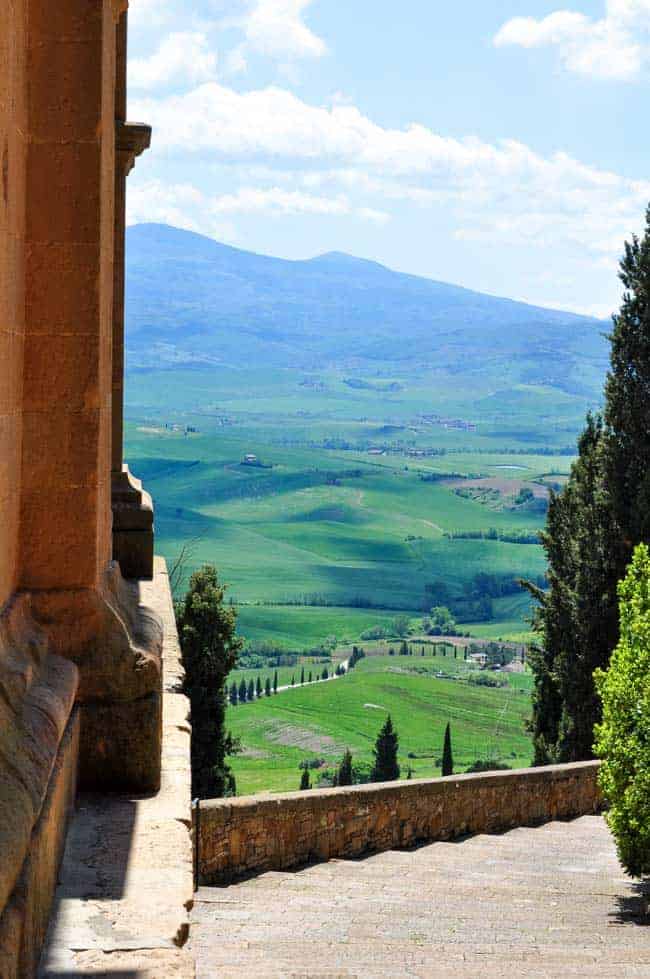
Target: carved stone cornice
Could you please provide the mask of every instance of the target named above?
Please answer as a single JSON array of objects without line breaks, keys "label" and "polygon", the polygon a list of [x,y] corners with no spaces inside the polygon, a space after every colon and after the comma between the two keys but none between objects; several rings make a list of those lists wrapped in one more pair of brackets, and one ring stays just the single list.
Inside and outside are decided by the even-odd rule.
[{"label": "carved stone cornice", "polygon": [[116,150],[119,155],[125,176],[129,173],[133,166],[136,158],[150,147],[152,131],[151,126],[141,123],[124,122],[116,120]]},{"label": "carved stone cornice", "polygon": [[128,10],[129,3],[128,0],[113,0],[113,9],[115,21],[117,23],[122,15]]}]

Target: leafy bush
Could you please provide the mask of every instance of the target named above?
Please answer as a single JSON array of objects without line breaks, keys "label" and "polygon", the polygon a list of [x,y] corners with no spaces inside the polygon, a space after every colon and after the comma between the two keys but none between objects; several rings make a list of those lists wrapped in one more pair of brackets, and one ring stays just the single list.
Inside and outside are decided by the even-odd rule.
[{"label": "leafy bush", "polygon": [[471,766],[466,769],[466,773],[481,773],[486,772],[510,770],[510,766],[496,759],[490,760],[476,760]]},{"label": "leafy bush", "polygon": [[621,862],[630,875],[639,876],[650,873],[650,551],[646,545],[638,545],[626,577],[619,585],[620,615],[620,641],[612,655],[607,671],[597,670],[594,675],[597,691],[603,701],[603,722],[596,726],[595,751],[603,760],[599,778],[601,787],[611,806],[606,818],[615,838]]}]

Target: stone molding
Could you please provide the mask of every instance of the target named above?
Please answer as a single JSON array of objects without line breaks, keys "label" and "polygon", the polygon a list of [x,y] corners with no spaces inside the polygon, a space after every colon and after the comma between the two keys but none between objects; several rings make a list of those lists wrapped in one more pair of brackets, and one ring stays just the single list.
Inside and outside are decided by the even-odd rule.
[{"label": "stone molding", "polygon": [[63,735],[73,709],[79,675],[73,664],[57,656],[52,656],[47,636],[34,617],[29,596],[17,595],[0,614],[0,915],[15,887],[29,847],[32,832],[42,810]]},{"label": "stone molding", "polygon": [[491,833],[594,813],[602,807],[597,778],[599,762],[583,763],[492,773],[291,793],[285,795],[202,801],[194,809],[194,827],[197,850],[198,874],[200,884],[221,885],[249,874],[285,870],[314,862],[348,858],[478,833]]},{"label": "stone molding", "polygon": [[116,119],[116,153],[122,176],[126,177],[133,167],[136,158],[151,146],[152,127],[143,123],[124,122]]}]

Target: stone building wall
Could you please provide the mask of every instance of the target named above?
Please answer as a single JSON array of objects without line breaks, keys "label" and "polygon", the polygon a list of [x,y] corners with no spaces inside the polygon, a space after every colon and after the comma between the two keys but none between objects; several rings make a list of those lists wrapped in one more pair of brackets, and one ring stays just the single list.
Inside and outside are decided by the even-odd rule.
[{"label": "stone building wall", "polygon": [[22,375],[24,332],[24,281],[23,274],[25,247],[25,50],[24,41],[26,0],[8,0],[0,5],[0,609],[5,604],[15,587],[17,577],[21,455],[22,441]]},{"label": "stone building wall", "polygon": [[597,782],[598,762],[589,762],[543,768],[455,777],[292,793],[284,795],[201,802],[199,811],[194,813],[200,883],[221,884],[253,872],[280,871],[315,861],[352,857],[439,840],[446,840],[472,833],[494,832],[598,812],[601,802]]},{"label": "stone building wall", "polygon": [[[125,80],[126,0],[1,0],[0,5],[0,977],[31,976],[46,924],[76,782],[101,791],[157,792],[161,777],[162,693],[161,655],[163,631],[159,616],[144,606],[136,582],[125,581],[113,551],[112,470],[123,446],[113,443],[114,416],[123,407],[113,394],[113,350],[123,326],[123,305],[114,278],[122,272],[115,255],[123,256],[123,192],[116,208],[116,189],[148,139],[148,127],[130,127],[122,117]],[[132,493],[145,518],[148,563],[140,577],[152,576],[152,514],[137,486]]]}]

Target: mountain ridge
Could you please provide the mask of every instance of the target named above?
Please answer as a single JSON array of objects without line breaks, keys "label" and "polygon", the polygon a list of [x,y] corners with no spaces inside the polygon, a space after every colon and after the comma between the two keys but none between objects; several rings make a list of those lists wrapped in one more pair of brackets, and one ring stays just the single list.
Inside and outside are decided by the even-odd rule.
[{"label": "mountain ridge", "polygon": [[514,381],[597,395],[606,365],[604,322],[578,314],[548,309],[387,268],[380,263],[335,251],[300,260],[288,260],[246,251],[191,232],[161,224],[139,224],[127,229],[127,349],[130,367],[145,368],[241,363],[279,368],[389,370],[391,365],[404,369],[491,373],[498,379],[506,373]]}]

